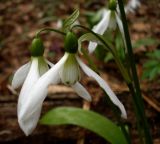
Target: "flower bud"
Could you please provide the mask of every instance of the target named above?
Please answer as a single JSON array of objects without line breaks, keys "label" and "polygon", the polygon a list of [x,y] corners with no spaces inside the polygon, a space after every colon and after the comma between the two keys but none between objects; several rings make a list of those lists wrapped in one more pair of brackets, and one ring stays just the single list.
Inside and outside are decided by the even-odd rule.
[{"label": "flower bud", "polygon": [[78,49],[78,40],[75,34],[71,32],[68,32],[65,38],[64,47],[66,52],[71,53],[76,53]]},{"label": "flower bud", "polygon": [[109,3],[108,8],[111,10],[116,10],[117,4],[116,0],[109,0]]},{"label": "flower bud", "polygon": [[31,56],[37,57],[38,56],[43,56],[44,50],[44,46],[42,40],[39,38],[34,38],[33,40],[30,48]]}]

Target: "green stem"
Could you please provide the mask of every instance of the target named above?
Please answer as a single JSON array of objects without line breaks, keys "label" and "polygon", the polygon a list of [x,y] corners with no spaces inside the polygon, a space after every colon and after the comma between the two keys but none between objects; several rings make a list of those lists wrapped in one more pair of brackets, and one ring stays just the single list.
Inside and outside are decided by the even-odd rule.
[{"label": "green stem", "polygon": [[135,97],[136,99],[136,94],[134,90],[134,88],[132,84],[128,84],[129,89],[132,95],[135,95],[133,96],[132,97],[133,101],[133,105],[135,113],[137,120],[137,126],[140,139],[140,144],[144,144],[143,133],[142,129],[141,128],[141,117],[139,115],[139,108],[138,108],[136,103],[134,102],[136,102]]},{"label": "green stem", "polygon": [[136,67],[133,54],[131,42],[129,33],[128,28],[126,17],[124,10],[123,0],[122,2],[122,0],[118,0],[118,2],[119,6],[122,19],[123,26],[124,30],[125,37],[128,53],[129,58],[130,58],[129,60],[131,68],[135,90],[136,95],[132,95],[136,98],[134,98],[134,102],[136,105],[138,109],[138,112],[139,116],[141,119],[140,123],[143,127],[145,138],[145,140],[146,144],[153,144],[153,142],[149,128],[147,120],[145,114],[143,101],[140,88],[139,80],[137,74]]},{"label": "green stem", "polygon": [[40,33],[46,31],[48,32],[51,31],[64,35],[65,35],[67,34],[63,32],[52,28],[44,28],[40,30],[36,33],[36,37],[39,37]]}]

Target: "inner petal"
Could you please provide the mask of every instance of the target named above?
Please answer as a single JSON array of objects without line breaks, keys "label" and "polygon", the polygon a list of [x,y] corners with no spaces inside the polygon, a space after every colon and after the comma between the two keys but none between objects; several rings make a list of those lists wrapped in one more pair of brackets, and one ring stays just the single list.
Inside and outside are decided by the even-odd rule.
[{"label": "inner petal", "polygon": [[68,85],[72,85],[76,83],[76,82],[80,80],[80,73],[79,66],[75,57],[75,54],[69,54],[67,59],[62,68],[60,72],[61,81],[65,84]]}]

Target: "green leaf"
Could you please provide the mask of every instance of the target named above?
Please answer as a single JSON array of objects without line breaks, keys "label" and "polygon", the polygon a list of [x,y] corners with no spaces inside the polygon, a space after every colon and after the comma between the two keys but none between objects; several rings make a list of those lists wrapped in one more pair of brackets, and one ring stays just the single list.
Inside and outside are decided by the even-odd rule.
[{"label": "green leaf", "polygon": [[109,52],[108,52],[105,57],[104,62],[109,62],[109,61],[114,59],[113,55]]},{"label": "green leaf", "polygon": [[150,80],[154,80],[160,73],[160,64],[157,65],[152,67],[150,67],[144,70],[142,77],[142,79],[146,79],[146,78]]},{"label": "green leaf", "polygon": [[151,80],[153,80],[158,74],[158,68],[156,67],[154,68],[150,71],[149,78]]},{"label": "green leaf", "polygon": [[148,60],[144,65],[143,67],[146,68],[151,68],[157,66],[160,62],[156,60]]},{"label": "green leaf", "polygon": [[65,107],[59,107],[61,108],[57,108],[53,109],[43,116],[43,117],[40,121],[40,123],[48,125],[59,125],[70,124],[80,126],[89,130],[96,133],[97,134],[113,144],[127,144],[127,143],[122,132],[119,127],[105,117],[92,111],[80,109],[81,108]]},{"label": "green leaf", "polygon": [[64,21],[63,28],[64,31],[68,31],[72,26],[74,22],[78,19],[79,14],[79,10],[77,9],[68,17],[70,18],[68,18]]},{"label": "green leaf", "polygon": [[149,58],[156,59],[160,59],[160,50],[155,50],[152,52],[150,52],[146,54]]}]

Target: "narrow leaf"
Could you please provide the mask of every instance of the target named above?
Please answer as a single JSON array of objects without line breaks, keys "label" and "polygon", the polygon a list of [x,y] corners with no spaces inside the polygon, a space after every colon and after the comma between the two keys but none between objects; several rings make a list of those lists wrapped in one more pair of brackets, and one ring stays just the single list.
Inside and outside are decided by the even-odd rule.
[{"label": "narrow leaf", "polygon": [[57,108],[53,109],[50,111],[45,115],[43,117],[40,122],[40,123],[48,125],[59,125],[70,124],[79,126],[87,129],[93,132],[94,132],[108,141],[114,144],[125,144],[127,143],[122,132],[119,127],[105,117],[92,111],[84,110],[79,108],[65,107],[59,107],[61,108]]},{"label": "narrow leaf", "polygon": [[65,32],[66,31],[71,28],[71,27],[73,24],[78,18],[79,14],[79,10],[77,9],[68,17],[70,18],[67,18],[64,22],[63,28]]}]

